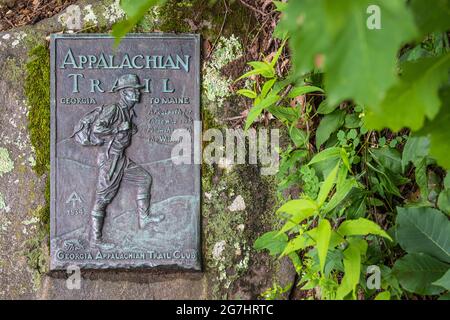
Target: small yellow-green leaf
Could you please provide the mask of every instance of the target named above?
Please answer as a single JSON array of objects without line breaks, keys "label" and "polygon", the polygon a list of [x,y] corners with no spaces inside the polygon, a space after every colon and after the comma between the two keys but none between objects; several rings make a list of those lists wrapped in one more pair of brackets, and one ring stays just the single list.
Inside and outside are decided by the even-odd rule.
[{"label": "small yellow-green leaf", "polygon": [[360,277],[361,261],[361,256],[359,248],[354,244],[350,242],[348,247],[344,252],[344,262],[343,260],[344,268],[344,276],[338,289],[337,288],[336,298],[340,300],[345,298],[350,292],[355,292],[356,286],[359,282]]},{"label": "small yellow-green leaf", "polygon": [[321,88],[313,86],[302,86],[300,87],[296,87],[292,89],[291,90],[288,95],[289,98],[293,98],[310,93],[319,91],[320,92],[325,92]]},{"label": "small yellow-green leaf", "polygon": [[237,91],[237,93],[244,96],[252,99],[256,98],[257,95],[256,92],[253,91],[248,89],[241,89]]},{"label": "small yellow-green leaf", "polygon": [[317,199],[317,203],[319,207],[321,207],[325,201],[327,197],[334,185],[336,180],[336,176],[340,165],[340,162],[338,162],[335,167],[329,174],[321,185]]},{"label": "small yellow-green leaf", "polygon": [[381,236],[388,239],[392,241],[392,238],[377,224],[367,219],[363,218],[359,218],[355,220],[349,220],[345,221],[341,224],[337,230],[337,232],[343,236],[365,235],[372,234]]},{"label": "small yellow-green leaf", "polygon": [[384,291],[378,294],[377,295],[374,299],[375,300],[390,300],[391,296],[389,291]]},{"label": "small yellow-green leaf", "polygon": [[321,274],[323,275],[323,271],[325,266],[326,259],[330,241],[331,235],[331,226],[330,222],[326,219],[322,219],[319,223],[317,229],[317,234],[315,239],[317,247],[318,254],[320,265]]}]

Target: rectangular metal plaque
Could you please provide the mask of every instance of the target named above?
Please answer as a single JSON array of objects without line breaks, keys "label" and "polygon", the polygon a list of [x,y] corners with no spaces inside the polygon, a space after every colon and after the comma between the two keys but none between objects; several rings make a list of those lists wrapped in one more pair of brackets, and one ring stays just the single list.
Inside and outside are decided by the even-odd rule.
[{"label": "rectangular metal plaque", "polygon": [[126,36],[115,49],[113,37],[98,34],[53,35],[51,39],[51,259],[51,270],[64,269],[71,265],[93,269],[172,267],[197,270],[201,269],[200,224],[200,166],[192,161],[177,161],[176,156],[172,156],[173,148],[182,142],[193,157],[196,141],[195,126],[200,117],[200,61],[200,38],[196,35],[142,34]]}]

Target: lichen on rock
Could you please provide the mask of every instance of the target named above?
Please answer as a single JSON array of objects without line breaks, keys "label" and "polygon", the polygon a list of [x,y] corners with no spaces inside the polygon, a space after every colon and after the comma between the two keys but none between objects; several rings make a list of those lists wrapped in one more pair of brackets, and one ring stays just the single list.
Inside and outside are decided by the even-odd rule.
[{"label": "lichen on rock", "polygon": [[241,44],[236,36],[232,35],[230,38],[220,37],[209,61],[204,65],[203,72],[203,87],[206,97],[210,102],[214,102],[221,105],[226,98],[230,96],[231,93],[229,87],[233,81],[230,77],[222,74],[221,69],[229,63],[241,57],[243,53]]},{"label": "lichen on rock", "polygon": [[0,177],[1,177],[6,173],[7,173],[11,172],[14,168],[14,163],[12,159],[10,157],[9,153],[7,149],[3,147],[0,147]]}]

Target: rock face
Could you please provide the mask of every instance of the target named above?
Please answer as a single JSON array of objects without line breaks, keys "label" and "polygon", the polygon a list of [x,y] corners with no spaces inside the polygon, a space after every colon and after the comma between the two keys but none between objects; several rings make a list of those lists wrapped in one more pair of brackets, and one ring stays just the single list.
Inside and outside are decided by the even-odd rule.
[{"label": "rock face", "polygon": [[[252,248],[254,240],[274,223],[275,183],[271,176],[262,176],[258,165],[229,165],[225,158],[213,165],[204,164],[202,168],[202,190],[203,194],[202,219],[203,273],[156,271],[82,271],[79,290],[65,272],[48,273],[48,209],[47,205],[48,159],[48,119],[49,115],[48,94],[48,34],[72,30],[76,32],[108,32],[112,24],[124,16],[116,0],[78,1],[59,14],[37,24],[0,33],[0,280],[0,299],[202,299],[231,298],[242,299],[257,298],[275,283],[284,287],[294,282],[295,272],[287,261],[276,262],[264,253],[257,253]],[[171,1],[165,7],[149,11],[135,32],[165,31],[201,33],[206,47],[213,45],[212,50],[203,56],[202,109],[204,129],[214,128],[225,129],[229,117],[239,114],[245,108],[239,106],[239,100],[229,88],[237,74],[232,66],[244,56],[241,34],[248,32],[242,25],[252,17],[244,8],[236,4],[226,23],[214,15],[210,8],[204,7],[203,1],[176,2]],[[201,10],[205,12],[192,21],[189,14]],[[225,70],[232,69],[228,75]],[[176,19],[176,24],[169,20]]]}]

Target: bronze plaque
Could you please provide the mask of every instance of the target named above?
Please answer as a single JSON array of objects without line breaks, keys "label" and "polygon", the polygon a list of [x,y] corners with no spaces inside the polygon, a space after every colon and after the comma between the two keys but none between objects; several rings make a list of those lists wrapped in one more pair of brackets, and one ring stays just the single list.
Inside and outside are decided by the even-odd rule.
[{"label": "bronze plaque", "polygon": [[[51,270],[65,269],[69,266],[97,269],[170,267],[201,270],[200,237],[200,165],[190,161],[174,161],[173,150],[187,135],[192,160],[196,143],[195,127],[200,119],[200,46],[200,38],[196,35],[141,34],[124,37],[117,49],[111,36],[98,34],[78,34],[74,35],[52,35],[51,42],[51,262]],[[185,136],[175,140],[173,132],[178,129],[184,129]]]}]

